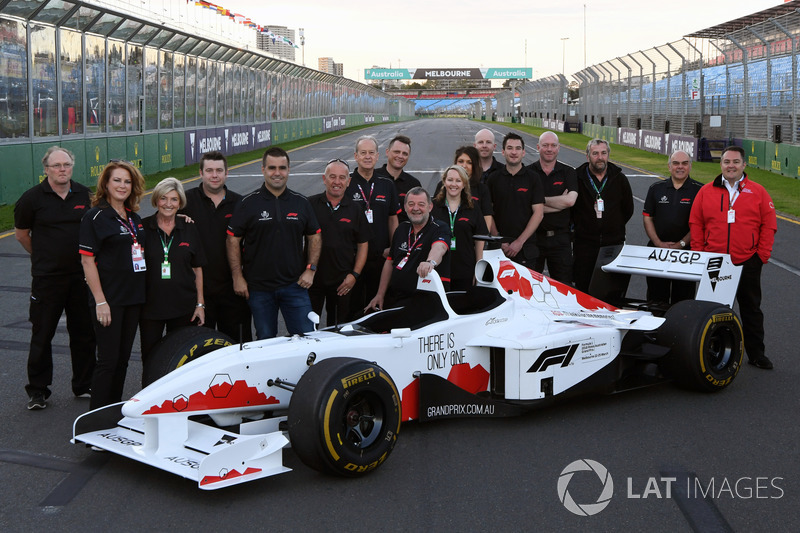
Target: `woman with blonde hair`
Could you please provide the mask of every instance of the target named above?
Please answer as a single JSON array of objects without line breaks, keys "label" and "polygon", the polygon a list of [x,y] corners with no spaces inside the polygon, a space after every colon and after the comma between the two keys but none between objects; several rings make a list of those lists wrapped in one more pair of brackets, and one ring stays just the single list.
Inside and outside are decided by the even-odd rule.
[{"label": "woman with blonde hair", "polygon": [[479,206],[472,199],[469,176],[461,165],[450,165],[443,173],[441,182],[442,186],[434,199],[434,205],[431,216],[449,225],[452,237],[449,249],[451,265],[451,289],[455,291],[467,290],[474,283],[474,268],[477,260],[482,258],[484,242],[474,240],[474,235],[489,233]]},{"label": "woman with blonde hair", "polygon": [[175,217],[186,205],[186,198],[183,186],[176,178],[168,177],[157,184],[152,192],[151,203],[158,211],[143,220],[144,230],[147,238],[144,252],[146,261],[149,266],[146,277],[146,300],[139,323],[143,370],[142,385],[146,386],[160,376],[153,375],[151,356],[153,349],[163,336],[165,328],[167,333],[194,324],[203,325],[205,320],[205,304],[203,290],[203,267],[206,262],[203,247],[195,224],[186,223],[182,217]]}]

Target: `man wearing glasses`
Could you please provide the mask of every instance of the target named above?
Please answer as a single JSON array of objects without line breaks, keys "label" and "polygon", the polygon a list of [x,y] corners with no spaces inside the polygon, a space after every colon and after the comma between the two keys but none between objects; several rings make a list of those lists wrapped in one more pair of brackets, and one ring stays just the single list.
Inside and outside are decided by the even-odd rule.
[{"label": "man wearing glasses", "polygon": [[351,181],[345,195],[362,208],[370,227],[372,235],[369,242],[367,260],[362,274],[353,290],[351,310],[356,314],[350,318],[356,318],[359,310],[364,309],[369,298],[377,292],[385,259],[389,252],[389,248],[394,232],[398,225],[398,215],[401,211],[394,182],[390,179],[378,175],[375,171],[379,156],[377,140],[373,136],[364,135],[357,139],[354,155],[357,167],[351,174]]},{"label": "man wearing glasses", "polygon": [[71,386],[76,397],[88,397],[95,361],[95,339],[86,285],[78,251],[78,240],[81,217],[91,206],[89,188],[71,180],[75,159],[70,151],[54,145],[47,150],[42,160],[46,179],[23,194],[14,206],[15,237],[31,256],[32,279],[29,320],[33,326],[27,367],[28,383],[25,388],[29,397],[28,410],[40,410],[46,407],[52,381],[53,367],[51,343],[62,313],[66,312],[73,372]]}]

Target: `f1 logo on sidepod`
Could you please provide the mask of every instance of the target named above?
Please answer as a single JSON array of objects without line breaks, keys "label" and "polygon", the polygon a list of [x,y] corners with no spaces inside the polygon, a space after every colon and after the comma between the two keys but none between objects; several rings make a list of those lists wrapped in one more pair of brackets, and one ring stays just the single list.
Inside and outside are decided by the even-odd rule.
[{"label": "f1 logo on sidepod", "polygon": [[555,348],[544,351],[527,371],[527,373],[532,373],[546,370],[547,367],[560,364],[562,368],[568,366],[579,345],[575,344],[573,345]]}]

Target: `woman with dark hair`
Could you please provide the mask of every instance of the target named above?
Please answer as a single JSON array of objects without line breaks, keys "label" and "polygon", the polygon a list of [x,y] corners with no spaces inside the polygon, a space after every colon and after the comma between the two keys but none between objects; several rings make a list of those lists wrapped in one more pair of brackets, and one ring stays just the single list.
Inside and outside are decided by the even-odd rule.
[{"label": "woman with dark hair", "polygon": [[441,187],[433,200],[434,205],[431,216],[449,225],[452,236],[449,249],[450,259],[451,289],[455,291],[466,290],[473,285],[475,262],[482,257],[485,242],[473,240],[474,235],[488,233],[479,205],[472,198],[469,178],[465,169],[458,165],[452,165],[445,170],[442,176]]},{"label": "woman with dark hair", "polygon": [[147,285],[146,301],[143,308],[139,324],[142,360],[142,386],[147,386],[159,376],[153,376],[151,356],[153,349],[164,335],[164,329],[168,333],[179,328],[191,326],[195,322],[201,327],[205,320],[205,304],[203,290],[203,269],[206,259],[196,226],[185,222],[183,218],[175,216],[186,204],[186,197],[183,186],[177,178],[169,177],[156,184],[150,200],[157,212],[143,220],[144,229],[147,237],[144,252],[146,261],[149,266],[146,277]]},{"label": "woman with dark hair", "polygon": [[90,408],[94,409],[121,401],[129,358],[145,296],[146,265],[143,251],[145,234],[141,218],[136,214],[145,186],[144,178],[136,167],[125,161],[111,161],[103,170],[98,179],[97,188],[92,201],[92,208],[82,217],[79,241],[79,251],[86,281],[90,291],[90,306],[95,309],[93,322],[97,340],[97,361],[92,378]]},{"label": "woman with dark hair", "polygon": [[479,154],[476,148],[472,146],[462,146],[456,150],[454,158],[454,164],[463,167],[469,177],[469,182],[471,194],[473,201],[477,203],[483,215],[487,229],[491,230],[493,223],[493,216],[494,212],[490,193],[486,184],[481,182],[482,172],[480,161]]}]

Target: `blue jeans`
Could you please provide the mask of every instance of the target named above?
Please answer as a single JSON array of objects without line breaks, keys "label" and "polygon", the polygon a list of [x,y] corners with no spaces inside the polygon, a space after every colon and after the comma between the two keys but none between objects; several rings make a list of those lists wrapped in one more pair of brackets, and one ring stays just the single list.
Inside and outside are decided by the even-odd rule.
[{"label": "blue jeans", "polygon": [[272,338],[277,335],[277,321],[279,308],[283,316],[289,333],[295,334],[313,331],[313,323],[309,320],[308,315],[312,310],[308,291],[295,283],[271,291],[250,291],[248,301],[252,314],[257,340]]}]

